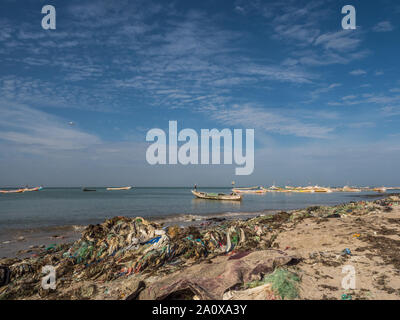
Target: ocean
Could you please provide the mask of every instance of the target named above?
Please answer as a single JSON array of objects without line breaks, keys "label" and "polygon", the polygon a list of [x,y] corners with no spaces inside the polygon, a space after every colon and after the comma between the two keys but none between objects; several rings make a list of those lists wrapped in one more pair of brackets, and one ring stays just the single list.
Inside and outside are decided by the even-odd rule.
[{"label": "ocean", "polygon": [[[108,191],[104,188],[96,188],[97,192],[83,192],[81,188],[46,188],[37,192],[27,192],[19,194],[0,194],[0,232],[25,229],[36,229],[65,226],[96,224],[114,216],[124,216],[131,217],[140,216],[145,218],[178,221],[215,216],[242,216],[273,212],[279,210],[287,210],[307,207],[313,205],[334,205],[346,202],[369,199],[373,192],[351,193],[283,193],[245,194],[242,202],[218,201],[196,199],[190,192],[191,188],[134,188],[128,191]],[[202,191],[230,193],[230,188],[201,188]]]}]

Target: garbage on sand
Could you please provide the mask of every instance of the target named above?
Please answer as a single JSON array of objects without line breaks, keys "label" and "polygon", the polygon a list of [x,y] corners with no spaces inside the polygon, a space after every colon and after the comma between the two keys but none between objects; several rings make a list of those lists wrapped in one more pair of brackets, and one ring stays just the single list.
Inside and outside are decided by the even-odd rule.
[{"label": "garbage on sand", "polygon": [[349,294],[344,294],[341,296],[341,300],[352,300],[352,296]]},{"label": "garbage on sand", "polygon": [[8,267],[0,266],[0,287],[7,285],[10,281],[10,271]]},{"label": "garbage on sand", "polygon": [[[227,292],[237,289],[242,289],[246,283],[258,281],[262,281],[265,274],[270,274],[278,267],[296,263],[300,260],[296,257],[284,254],[279,250],[270,249],[254,251],[246,255],[242,255],[238,258],[230,258],[235,256],[221,255],[213,259],[211,265],[205,262],[193,265],[177,273],[171,274],[158,279],[143,290],[139,297],[140,300],[158,300],[173,299],[192,298],[195,296],[202,300],[214,300],[229,299],[231,296]],[[278,281],[271,278],[271,290]],[[274,293],[270,292],[275,299],[276,297]],[[234,292],[232,297],[239,294]],[[284,286],[280,282],[279,286]]]},{"label": "garbage on sand", "polygon": [[90,298],[97,290],[89,290],[65,297],[58,288],[70,286],[74,283],[85,281],[112,281],[122,277],[135,275],[158,276],[174,272],[201,261],[220,255],[229,254],[228,258],[247,250],[258,250],[270,248],[276,236],[274,228],[282,221],[288,218],[289,214],[285,213],[282,215],[257,217],[246,220],[233,220],[205,228],[192,226],[181,228],[176,226],[164,228],[159,224],[140,218],[115,217],[97,225],[89,225],[82,233],[81,238],[72,244],[52,245],[42,249],[34,256],[24,259],[0,259],[0,264],[9,267],[11,284],[5,291],[0,294],[0,299],[11,299],[31,296],[40,292],[41,268],[47,264],[55,267],[58,280],[54,298]]},{"label": "garbage on sand", "polygon": [[[267,283],[271,285],[271,288],[275,295],[283,299],[296,299],[299,295],[299,290],[298,286],[300,281],[300,279],[298,275],[292,272],[282,268],[276,268],[274,272],[266,276],[262,281],[263,283]],[[257,287],[261,284],[258,280],[256,283],[248,284],[248,285]]]},{"label": "garbage on sand", "polygon": [[345,249],[341,252],[342,257],[343,256],[350,255],[351,257],[352,254],[350,249],[348,248],[347,248]]}]

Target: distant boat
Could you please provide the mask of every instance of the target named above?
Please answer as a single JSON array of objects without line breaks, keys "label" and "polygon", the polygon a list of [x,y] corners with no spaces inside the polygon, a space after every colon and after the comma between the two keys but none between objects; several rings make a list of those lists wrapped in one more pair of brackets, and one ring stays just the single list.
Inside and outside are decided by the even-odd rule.
[{"label": "distant boat", "polygon": [[332,190],[330,188],[315,186],[313,190],[315,191],[313,192],[322,193],[332,193]]},{"label": "distant boat", "polygon": [[13,193],[22,193],[26,190],[24,189],[18,189],[14,190],[0,190],[0,193],[6,194]]},{"label": "distant boat", "polygon": [[210,193],[200,192],[193,190],[190,191],[196,196],[196,197],[201,199],[218,200],[225,200],[236,201],[240,201],[242,200],[242,196],[234,193],[230,194],[218,193]]},{"label": "distant boat", "polygon": [[361,189],[357,188],[350,187],[348,186],[344,186],[342,189],[343,192],[361,192]]},{"label": "distant boat", "polygon": [[301,189],[297,189],[296,192],[303,193],[314,193],[315,191],[314,189],[304,188],[299,188]]},{"label": "distant boat", "polygon": [[128,186],[126,187],[112,187],[106,188],[106,190],[111,191],[127,190],[131,190],[132,188],[132,186]]},{"label": "distant boat", "polygon": [[23,188],[12,190],[0,190],[0,193],[6,194],[17,193],[22,193],[26,192],[39,191],[43,189],[43,187],[39,187],[29,188],[25,187],[27,188]]},{"label": "distant boat", "polygon": [[265,188],[256,186],[257,187],[239,188],[234,188],[231,190],[235,193],[245,193],[258,194],[262,194],[267,192],[267,188],[266,190]]},{"label": "distant boat", "polygon": [[23,192],[25,192],[38,191],[42,189],[41,187],[36,187],[32,188],[27,188],[23,189]]},{"label": "distant boat", "polygon": [[376,188],[372,189],[373,191],[381,193],[385,193],[387,190],[387,188],[383,187],[379,188]]},{"label": "distant boat", "polygon": [[94,192],[97,190],[95,189],[87,188],[83,188],[82,191],[85,192]]}]

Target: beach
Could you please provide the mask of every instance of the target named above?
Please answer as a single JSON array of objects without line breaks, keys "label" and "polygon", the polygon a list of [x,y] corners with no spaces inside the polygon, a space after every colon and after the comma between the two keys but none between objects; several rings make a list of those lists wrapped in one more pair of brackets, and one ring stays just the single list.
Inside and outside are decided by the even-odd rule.
[{"label": "beach", "polygon": [[[97,225],[88,226],[82,233],[82,238],[73,243],[56,245],[40,249],[28,258],[0,258],[0,266],[7,267],[10,272],[10,283],[0,287],[0,299],[139,299],[274,299],[343,299],[400,299],[400,256],[398,249],[400,242],[400,195],[387,195],[385,199],[352,202],[335,206],[315,206],[304,209],[285,211],[243,219],[209,218],[184,227],[160,224],[140,218],[115,217]],[[41,270],[44,265],[54,265],[57,278],[57,289],[42,289],[41,283],[43,276]],[[354,289],[342,283],[350,267],[354,272]]]},{"label": "beach", "polygon": [[[361,192],[357,193],[343,192],[306,194],[302,193],[285,193],[271,192],[267,194],[246,194],[242,201],[206,201],[194,198],[189,188],[142,188],[138,187],[128,191],[108,191],[104,188],[96,188],[97,192],[82,192],[82,188],[46,188],[37,192],[29,192],[21,194],[10,194],[0,195],[0,257],[22,257],[18,251],[28,251],[36,246],[45,246],[78,240],[81,229],[90,224],[97,224],[116,216],[134,217],[139,216],[151,221],[167,225],[174,224],[181,226],[198,223],[211,218],[244,219],[263,214],[273,214],[280,211],[298,209],[318,205],[335,205],[346,202],[381,198],[385,195],[374,192]],[[207,192],[229,192],[230,188],[201,188]]]}]

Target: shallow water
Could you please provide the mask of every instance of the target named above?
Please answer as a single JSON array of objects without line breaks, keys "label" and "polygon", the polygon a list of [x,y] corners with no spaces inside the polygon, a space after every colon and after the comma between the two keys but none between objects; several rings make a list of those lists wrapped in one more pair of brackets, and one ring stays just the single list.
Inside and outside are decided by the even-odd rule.
[{"label": "shallow water", "polygon": [[[316,193],[312,194],[296,193],[270,193],[258,195],[245,195],[242,202],[219,201],[195,199],[188,188],[134,188],[128,191],[108,191],[104,188],[96,188],[97,192],[84,192],[79,188],[46,188],[41,191],[18,194],[0,194],[0,231],[19,229],[32,229],[71,225],[84,225],[101,222],[107,218],[115,216],[140,216],[148,218],[174,218],[172,220],[187,219],[187,215],[205,216],[216,215],[233,215],[249,213],[257,213],[280,210],[286,210],[306,207],[312,205],[335,205],[341,203],[366,199],[368,195],[375,194],[370,192],[360,193]],[[207,192],[230,192],[229,188],[201,188]]]}]

